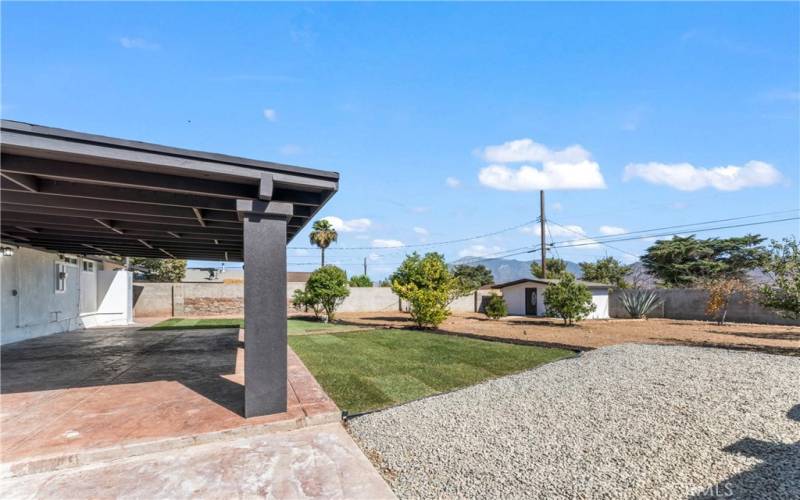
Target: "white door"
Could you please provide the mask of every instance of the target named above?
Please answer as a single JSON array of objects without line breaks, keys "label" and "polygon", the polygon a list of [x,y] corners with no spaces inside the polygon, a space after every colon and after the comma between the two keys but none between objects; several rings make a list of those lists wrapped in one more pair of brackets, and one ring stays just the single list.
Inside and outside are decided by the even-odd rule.
[{"label": "white door", "polygon": [[80,313],[89,313],[97,311],[97,288],[96,263],[88,260],[83,260],[81,265],[80,278]]}]

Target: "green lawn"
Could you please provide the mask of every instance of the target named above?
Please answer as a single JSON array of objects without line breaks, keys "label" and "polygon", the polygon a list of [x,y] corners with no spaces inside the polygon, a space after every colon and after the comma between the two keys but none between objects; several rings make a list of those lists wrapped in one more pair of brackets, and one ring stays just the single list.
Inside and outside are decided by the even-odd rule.
[{"label": "green lawn", "polygon": [[[202,319],[186,318],[172,318],[150,326],[143,330],[169,330],[192,329],[219,328],[238,328],[243,327],[243,318],[206,318]],[[329,331],[352,330],[353,326],[342,325],[299,319],[290,319],[287,321],[288,333],[297,335],[319,331]]]},{"label": "green lawn", "polygon": [[385,407],[470,385],[489,379],[529,369],[544,363],[572,356],[572,351],[494,342],[408,330],[376,330],[367,332],[340,333],[290,337],[289,344],[340,408],[353,414]]}]

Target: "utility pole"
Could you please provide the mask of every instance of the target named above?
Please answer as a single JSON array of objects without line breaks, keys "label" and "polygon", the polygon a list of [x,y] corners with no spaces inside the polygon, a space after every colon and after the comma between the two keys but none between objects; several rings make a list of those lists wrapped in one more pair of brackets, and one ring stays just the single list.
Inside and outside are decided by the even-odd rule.
[{"label": "utility pole", "polygon": [[367,257],[364,257],[363,264],[363,265],[364,273],[363,271],[364,276],[367,276]]},{"label": "utility pole", "polygon": [[545,214],[545,201],[544,190],[540,190],[540,221],[541,243],[541,265],[542,279],[546,279],[546,240],[545,233],[546,229]]}]

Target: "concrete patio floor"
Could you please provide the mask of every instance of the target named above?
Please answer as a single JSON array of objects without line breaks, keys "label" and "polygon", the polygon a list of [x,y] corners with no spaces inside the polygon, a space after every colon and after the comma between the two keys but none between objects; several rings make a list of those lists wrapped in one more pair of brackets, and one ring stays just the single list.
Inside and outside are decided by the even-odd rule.
[{"label": "concrete patio floor", "polygon": [[391,491],[340,424],[336,423],[242,439],[221,441],[180,450],[174,450],[96,465],[20,477],[4,481],[2,492],[5,498],[269,498],[287,499],[310,498],[337,498],[375,500],[395,498]]},{"label": "concrete patio floor", "polygon": [[288,411],[282,414],[247,419],[243,417],[243,349],[241,333],[234,329],[148,331],[137,328],[107,328],[57,334],[3,346],[0,400],[0,438],[2,477],[9,477],[73,467],[218,441],[261,435],[266,432],[287,431],[314,425],[339,422],[341,413],[295,354],[289,350]]}]

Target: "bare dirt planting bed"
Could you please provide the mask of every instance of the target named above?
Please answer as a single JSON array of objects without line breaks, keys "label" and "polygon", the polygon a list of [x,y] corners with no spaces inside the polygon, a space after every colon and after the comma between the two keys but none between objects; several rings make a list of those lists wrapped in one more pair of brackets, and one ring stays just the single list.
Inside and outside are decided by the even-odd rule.
[{"label": "bare dirt planting bed", "polygon": [[[556,319],[517,317],[508,317],[497,321],[487,319],[483,314],[454,314],[439,327],[439,331],[444,333],[505,340],[535,344],[568,347],[584,350],[625,343],[638,343],[680,345],[750,350],[775,354],[800,356],[800,326],[787,326],[731,323],[721,326],[711,322],[663,319],[636,320],[630,319],[586,320],[573,327],[563,327]],[[379,312],[375,313],[341,313],[338,317],[341,322],[385,328],[402,328],[414,326],[408,314],[397,312]]]}]

